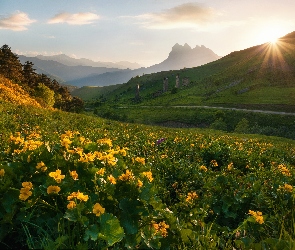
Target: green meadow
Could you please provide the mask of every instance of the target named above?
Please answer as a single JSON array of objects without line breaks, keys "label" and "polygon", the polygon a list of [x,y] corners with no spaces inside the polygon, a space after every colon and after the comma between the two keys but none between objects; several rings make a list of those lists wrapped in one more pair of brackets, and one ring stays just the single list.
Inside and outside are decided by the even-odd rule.
[{"label": "green meadow", "polygon": [[1,248],[84,249],[94,248],[100,249],[294,249],[294,241],[294,184],[294,141],[277,137],[228,133],[219,131],[193,128],[177,129],[119,122],[88,115],[70,113],[1,102],[0,107],[1,112],[0,125],[1,130],[0,163],[0,214],[1,218],[0,239]]}]

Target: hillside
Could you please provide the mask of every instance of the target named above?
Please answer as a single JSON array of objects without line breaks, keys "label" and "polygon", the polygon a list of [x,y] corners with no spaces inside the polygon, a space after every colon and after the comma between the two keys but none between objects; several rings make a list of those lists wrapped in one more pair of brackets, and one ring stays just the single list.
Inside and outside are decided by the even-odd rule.
[{"label": "hillside", "polygon": [[294,249],[294,222],[289,219],[295,217],[294,202],[294,141],[281,138],[252,135],[227,134],[216,131],[200,129],[169,129],[161,127],[122,123],[84,115],[12,104],[8,102],[0,102],[0,110],[4,113],[0,117],[1,142],[0,147],[0,220],[0,244],[3,249],[73,249],[77,248],[86,249],[217,249]]},{"label": "hillside", "polygon": [[[268,108],[272,110],[284,110],[284,106],[291,110],[295,105],[295,31],[279,39],[276,44],[272,44],[268,43],[252,47],[244,50],[233,52],[226,56],[216,61],[198,67],[179,70],[173,70],[146,75],[134,78],[119,87],[106,96],[110,104],[113,100],[117,103],[133,103],[138,84],[140,99],[142,105],[211,105],[249,107],[253,108],[257,107]],[[168,77],[168,85],[166,91],[163,91],[163,79]],[[179,87],[175,90],[176,82],[176,76],[179,76]]]},{"label": "hillside", "polygon": [[7,102],[12,103],[18,105],[26,105],[38,107],[41,107],[41,105],[25,91],[22,87],[17,84],[12,83],[11,81],[7,79],[0,75],[0,98],[1,102]]}]

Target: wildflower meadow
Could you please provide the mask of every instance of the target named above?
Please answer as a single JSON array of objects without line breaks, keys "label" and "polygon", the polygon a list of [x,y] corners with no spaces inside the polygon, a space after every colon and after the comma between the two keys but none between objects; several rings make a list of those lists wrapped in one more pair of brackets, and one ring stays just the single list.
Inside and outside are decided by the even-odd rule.
[{"label": "wildflower meadow", "polygon": [[211,130],[191,129],[172,129],[116,122],[90,116],[9,104],[2,102],[0,106],[2,114],[0,125],[1,130],[0,161],[0,214],[1,218],[0,237],[0,248],[85,249],[269,249],[294,249],[295,243],[294,175],[295,155],[294,141],[280,138],[249,135],[227,134]]}]

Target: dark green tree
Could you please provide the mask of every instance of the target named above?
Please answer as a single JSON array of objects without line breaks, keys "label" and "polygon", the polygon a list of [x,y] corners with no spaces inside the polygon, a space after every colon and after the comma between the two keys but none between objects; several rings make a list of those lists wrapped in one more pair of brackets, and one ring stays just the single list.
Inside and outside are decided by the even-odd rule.
[{"label": "dark green tree", "polygon": [[22,69],[22,65],[18,59],[18,56],[12,52],[10,47],[7,45],[3,45],[0,49],[0,74],[9,79],[14,81],[15,82],[20,83],[23,79]]},{"label": "dark green tree", "polygon": [[34,87],[38,86],[37,80],[38,82],[38,76],[33,67],[34,64],[32,62],[28,61],[27,60],[23,66],[23,70],[22,73],[24,78],[23,82],[31,88],[35,88]]}]

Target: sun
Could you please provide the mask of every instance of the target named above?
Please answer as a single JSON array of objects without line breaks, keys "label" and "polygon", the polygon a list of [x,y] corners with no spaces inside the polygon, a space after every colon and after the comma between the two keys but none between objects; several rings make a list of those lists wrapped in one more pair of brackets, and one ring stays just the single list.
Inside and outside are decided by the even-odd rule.
[{"label": "sun", "polygon": [[266,29],[262,32],[263,34],[263,36],[265,40],[265,42],[267,42],[271,44],[275,44],[277,43],[279,38],[283,35],[281,31],[282,30],[276,29],[277,28],[271,26],[267,29]]},{"label": "sun", "polygon": [[280,38],[275,36],[269,39],[269,43],[274,45],[275,44],[278,42],[279,39]]},{"label": "sun", "polygon": [[257,27],[255,39],[257,42],[257,44],[267,43],[275,45],[276,44],[279,42],[279,38],[280,38],[286,34],[288,33],[286,29],[288,27],[283,26],[281,22],[277,21],[272,21],[274,22],[270,22],[259,25],[259,28]]}]

